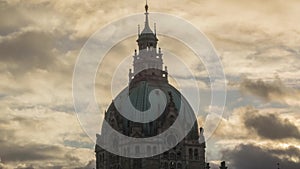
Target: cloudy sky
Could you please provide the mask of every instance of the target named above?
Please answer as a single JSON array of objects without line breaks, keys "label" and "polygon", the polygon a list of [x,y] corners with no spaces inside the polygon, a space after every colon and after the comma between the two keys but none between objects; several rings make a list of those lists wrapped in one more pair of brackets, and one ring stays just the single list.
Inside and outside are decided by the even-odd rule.
[{"label": "cloudy sky", "polygon": [[[299,0],[249,0],[166,0],[162,1],[150,0],[150,11],[170,14],[180,17],[189,22],[204,33],[215,47],[223,65],[227,80],[227,99],[223,116],[212,117],[221,123],[207,142],[207,160],[212,163],[212,168],[216,168],[221,160],[226,160],[230,169],[275,169],[278,161],[282,169],[300,169],[300,32],[299,12],[300,4]],[[79,1],[71,0],[0,0],[0,7],[0,162],[0,168],[92,168],[94,164],[93,142],[82,129],[75,113],[72,94],[72,80],[74,67],[78,56],[85,43],[93,34],[104,26],[125,16],[144,12],[144,1],[140,0],[83,0]],[[105,57],[103,69],[97,73],[96,89],[99,103],[104,110],[114,96],[109,92],[114,70],[126,57],[131,56],[136,46],[134,37],[129,37],[116,45]],[[201,63],[196,65],[192,58],[193,53],[178,41],[168,37],[161,36],[159,45],[166,51],[180,57],[192,70],[204,95],[209,85],[206,80],[207,74]],[[205,122],[207,116],[210,112],[209,102],[204,100],[202,106],[203,112],[199,117],[199,125],[209,127]],[[169,73],[175,77],[187,78],[169,67]],[[166,56],[165,64],[173,65],[172,60],[168,61]],[[168,23],[157,23],[158,31],[160,25]],[[137,29],[137,25],[131,25],[133,29]]]}]

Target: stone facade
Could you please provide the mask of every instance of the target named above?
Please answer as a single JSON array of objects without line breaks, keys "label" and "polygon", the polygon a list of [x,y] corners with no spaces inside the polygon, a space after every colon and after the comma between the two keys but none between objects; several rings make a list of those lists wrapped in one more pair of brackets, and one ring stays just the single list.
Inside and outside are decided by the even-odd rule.
[{"label": "stone facade", "polygon": [[[147,152],[155,154],[158,150],[160,141],[173,142],[179,142],[176,146],[163,153],[151,157],[143,158],[131,158],[115,155],[96,145],[95,149],[96,155],[96,168],[99,169],[205,169],[207,165],[205,161],[205,142],[203,134],[203,129],[198,127],[197,121],[192,108],[179,91],[168,83],[168,76],[167,67],[163,68],[163,55],[161,49],[156,47],[158,40],[155,32],[150,29],[148,21],[148,7],[146,4],[145,21],[145,26],[142,32],[138,34],[137,42],[139,49],[134,52],[133,70],[129,70],[129,93],[132,104],[141,111],[147,110],[150,106],[147,98],[151,90],[158,88],[166,94],[167,98],[167,105],[162,114],[157,119],[152,122],[146,123],[139,123],[130,121],[122,116],[115,106],[113,101],[105,113],[105,119],[113,129],[124,135],[132,137],[141,138],[151,137],[161,133],[171,127],[178,115],[180,107],[184,105],[186,107],[182,113],[186,114],[182,120],[182,124],[186,124],[188,118],[195,122],[192,128],[184,139],[178,140],[176,133],[181,132],[180,129],[174,129],[174,133],[166,137],[165,140],[157,140],[157,144],[150,144],[147,148]],[[139,147],[137,146],[132,150],[127,147],[129,143],[116,139],[111,139],[124,154],[139,153]],[[101,135],[96,135],[99,137],[108,130],[102,127]]]}]

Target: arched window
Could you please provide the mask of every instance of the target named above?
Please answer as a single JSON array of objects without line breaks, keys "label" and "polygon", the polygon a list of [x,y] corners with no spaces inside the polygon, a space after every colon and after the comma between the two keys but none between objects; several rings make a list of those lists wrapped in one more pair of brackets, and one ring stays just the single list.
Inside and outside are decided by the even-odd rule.
[{"label": "arched window", "polygon": [[177,159],[181,159],[181,152],[179,150],[177,153]]},{"label": "arched window", "polygon": [[170,164],[170,169],[175,169],[176,167],[176,163],[173,161],[171,161]]}]

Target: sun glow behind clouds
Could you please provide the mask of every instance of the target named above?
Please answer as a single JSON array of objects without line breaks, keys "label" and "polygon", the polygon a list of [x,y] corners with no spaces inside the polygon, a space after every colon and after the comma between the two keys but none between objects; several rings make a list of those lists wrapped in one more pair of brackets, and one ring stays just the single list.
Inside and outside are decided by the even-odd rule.
[{"label": "sun glow behind clouds", "polygon": [[[85,167],[95,157],[92,148],[83,147],[89,143],[89,139],[81,129],[74,113],[71,88],[73,68],[78,54],[85,41],[97,30],[112,21],[124,16],[143,12],[144,4],[139,0],[123,0],[109,1],[101,0],[77,1],[67,0],[63,1],[53,0],[36,1],[32,0],[23,1],[17,0],[10,0],[0,2],[0,47],[1,51],[0,66],[1,91],[0,98],[0,134],[1,160],[0,167],[11,168],[17,167],[21,159],[28,157],[19,167],[26,167],[61,166],[65,168]],[[252,144],[258,147],[249,148],[257,150],[255,155],[261,158],[259,152],[268,152],[269,156],[290,157],[291,161],[299,164],[299,159],[287,150],[293,145],[299,152],[300,146],[299,139],[288,138],[278,139],[269,139],[263,138],[255,132],[262,128],[255,128],[250,132],[244,123],[242,114],[246,112],[247,116],[271,114],[277,115],[279,123],[287,119],[299,129],[299,98],[294,95],[299,92],[294,88],[299,88],[300,63],[299,59],[300,49],[299,29],[300,25],[299,1],[295,0],[282,1],[278,0],[259,1],[233,0],[215,0],[205,1],[185,0],[181,1],[167,0],[165,1],[150,1],[150,11],[168,13],[183,17],[207,34],[221,56],[223,65],[229,82],[238,84],[229,91],[225,114],[219,128],[209,141],[207,146],[208,160],[223,160],[222,156],[232,155],[230,161],[237,168],[241,166],[234,162],[243,160],[223,148],[233,149],[242,144],[250,144],[239,149],[241,154]],[[264,93],[255,91],[241,94],[238,86],[242,83],[245,76],[254,81],[247,82],[253,85],[259,78],[266,84],[271,84],[276,79],[274,74],[278,75],[282,82],[281,90],[284,97],[280,98],[273,92],[268,99],[261,98]],[[185,58],[188,64],[196,70],[196,77],[203,77],[207,73],[201,68],[193,64],[192,54],[176,42],[169,43],[165,37],[160,37],[160,46]],[[131,38],[128,44],[123,46],[124,57],[132,55],[135,47],[135,38]],[[120,51],[117,50],[109,56],[119,63]],[[50,156],[42,149],[36,149],[40,147],[50,147],[50,151],[56,156]],[[105,80],[109,80],[109,70],[107,74],[98,74]],[[98,97],[106,97],[108,104],[111,100],[110,95],[102,94]],[[248,105],[254,107],[257,111],[245,111]],[[200,79],[198,85],[205,89],[206,85]],[[271,164],[265,168],[270,168],[274,162],[269,163],[265,159],[264,163]],[[99,80],[98,87],[106,87]],[[250,160],[258,160],[250,156],[248,161],[256,163]],[[25,155],[15,149],[17,147],[25,153]],[[69,144],[75,141],[83,144]],[[287,166],[284,159],[280,163]],[[40,156],[45,159],[37,158],[36,153]],[[275,154],[280,150],[282,155]],[[132,25],[132,29],[136,29],[136,25]],[[275,151],[267,151],[269,147]],[[157,23],[158,33],[160,23]],[[114,65],[112,60],[108,65]],[[249,164],[242,169],[248,169]],[[273,87],[265,85],[268,89]],[[208,112],[206,106],[204,112]],[[175,74],[179,76],[180,72]]]}]

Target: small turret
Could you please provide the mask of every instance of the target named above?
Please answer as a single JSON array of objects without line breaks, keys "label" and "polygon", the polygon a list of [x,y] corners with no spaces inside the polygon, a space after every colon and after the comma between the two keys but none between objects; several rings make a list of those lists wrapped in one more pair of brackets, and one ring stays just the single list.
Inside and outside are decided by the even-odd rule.
[{"label": "small turret", "polygon": [[205,169],[210,169],[210,164],[208,163],[206,163],[206,165]]},{"label": "small turret", "polygon": [[222,161],[221,164],[222,165],[218,168],[223,169],[227,169],[229,167],[226,167],[226,165],[225,161]]},{"label": "small turret", "polygon": [[204,144],[205,147],[205,139],[204,134],[204,130],[201,126],[199,130],[200,130],[199,142],[202,144]]},{"label": "small turret", "polygon": [[134,58],[133,67],[131,74],[129,74],[129,80],[135,79],[136,77],[135,76],[141,72],[145,70],[153,69],[153,71],[149,73],[159,77],[152,77],[155,78],[159,78],[163,81],[167,81],[168,77],[168,76],[167,72],[163,71],[163,57],[162,59],[163,52],[162,54],[160,47],[157,51],[157,46],[158,40],[156,36],[156,24],[154,24],[154,33],[151,29],[149,25],[149,11],[148,13],[149,7],[146,1],[145,10],[145,24],[143,29],[141,30],[139,24],[138,27],[138,37],[137,41],[138,47],[138,51],[135,51],[133,58]]}]

